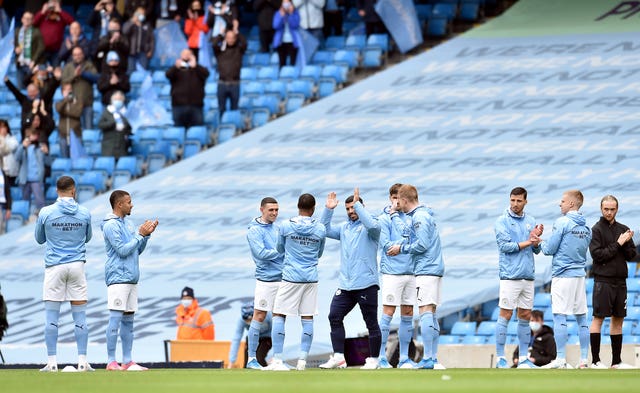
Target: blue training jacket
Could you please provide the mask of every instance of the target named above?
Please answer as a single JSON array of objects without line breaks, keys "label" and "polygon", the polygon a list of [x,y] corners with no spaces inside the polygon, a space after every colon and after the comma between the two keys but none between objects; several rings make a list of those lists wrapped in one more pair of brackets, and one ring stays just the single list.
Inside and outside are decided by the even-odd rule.
[{"label": "blue training jacket", "polygon": [[284,258],[282,276],[282,280],[295,283],[312,283],[318,281],[318,273],[317,268],[318,260],[322,255],[325,243],[325,228],[322,224],[311,217],[302,216],[298,216],[282,223],[279,228],[279,238],[277,248],[279,252],[284,253]]},{"label": "blue training jacket", "polygon": [[535,218],[525,213],[521,216],[517,216],[508,207],[502,216],[497,219],[494,227],[499,253],[499,278],[502,280],[534,280],[535,276],[535,266],[533,253],[537,254],[541,251],[539,247],[530,247],[520,250],[518,243],[529,239],[531,230],[535,227],[536,223]]},{"label": "blue training jacket", "polygon": [[260,222],[259,217],[251,221],[248,228],[247,239],[251,252],[252,257],[256,265],[256,269],[255,276],[257,280],[268,282],[274,282],[281,281],[282,277],[283,255],[276,249],[278,238],[278,229],[277,225]]},{"label": "blue training jacket", "polygon": [[402,244],[405,237],[410,237],[411,218],[402,212],[398,212],[398,217],[404,223],[405,227],[401,232],[392,222],[389,213],[390,206],[386,206],[378,217],[381,229],[379,242],[380,250],[380,269],[381,273],[391,275],[413,275],[415,272],[415,266],[410,254],[399,254],[392,257],[385,254],[392,245]]},{"label": "blue training jacket", "polygon": [[80,205],[71,197],[58,198],[55,203],[41,209],[35,227],[35,239],[40,245],[46,242],[45,261],[45,267],[49,267],[79,261],[86,262],[86,244],[92,237],[91,216],[88,209]]},{"label": "blue training jacket", "polygon": [[552,262],[552,277],[585,277],[586,255],[592,236],[591,229],[586,225],[586,220],[580,211],[569,211],[563,216],[559,218],[554,222],[553,229],[551,236],[547,241],[543,241],[540,245],[541,251],[546,255],[553,255]]},{"label": "blue training jacket", "polygon": [[331,222],[334,210],[325,208],[321,220],[326,229],[326,237],[341,241],[341,257],[339,281],[339,288],[345,290],[355,290],[367,288],[378,284],[378,277],[377,258],[378,242],[380,235],[380,226],[377,219],[370,214],[358,200],[353,206],[359,219],[355,221],[348,220],[337,227],[332,227]]},{"label": "blue training jacket", "polygon": [[[444,274],[444,265],[441,248],[441,244],[435,220],[430,210],[423,205],[419,205],[413,211],[406,213],[411,219],[409,238],[405,238],[401,247],[401,254],[410,254],[414,263],[416,276],[422,275],[437,276],[442,277]],[[400,231],[404,228],[404,224],[400,218],[398,213],[391,214],[391,219],[397,230]]]},{"label": "blue training jacket", "polygon": [[105,264],[105,280],[107,286],[114,284],[136,284],[139,279],[139,256],[145,249],[149,236],[145,237],[139,234],[137,229],[129,219],[120,217],[110,212],[104,219],[101,225],[104,237],[107,260]]},{"label": "blue training jacket", "polygon": [[[229,360],[231,364],[235,363],[237,359],[238,351],[239,347],[245,331],[249,329],[251,323],[246,323],[244,319],[239,318],[236,324],[235,330],[231,344],[229,356]],[[272,316],[272,312],[267,312],[266,316],[261,326],[259,334],[259,338],[267,337],[271,337]]]}]

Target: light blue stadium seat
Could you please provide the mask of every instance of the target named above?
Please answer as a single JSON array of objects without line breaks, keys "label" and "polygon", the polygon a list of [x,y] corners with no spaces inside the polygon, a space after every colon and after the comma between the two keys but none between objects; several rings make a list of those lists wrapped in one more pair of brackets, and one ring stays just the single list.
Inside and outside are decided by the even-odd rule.
[{"label": "light blue stadium seat", "polygon": [[432,12],[432,4],[414,4],[417,16],[419,20],[424,21],[428,20],[431,16]]},{"label": "light blue stadium seat", "polygon": [[245,130],[245,122],[243,114],[238,110],[228,110],[223,113],[221,120],[221,125],[226,124],[231,124],[235,126],[237,130]]},{"label": "light blue stadium seat", "polygon": [[295,111],[301,108],[304,104],[305,100],[305,96],[302,94],[298,94],[290,93],[292,94],[288,94],[287,99],[285,105],[285,113],[290,113]]},{"label": "light blue stadium seat", "polygon": [[306,100],[310,100],[313,96],[314,92],[313,91],[313,85],[309,80],[301,79],[299,80],[295,80],[291,82],[287,85],[287,90],[288,96],[292,94],[302,94]]},{"label": "light blue stadium seat", "polygon": [[635,321],[640,324],[640,307],[636,306],[628,306],[627,309],[627,315],[624,320],[630,320]]},{"label": "light blue stadium seat", "polygon": [[429,20],[427,26],[427,35],[431,37],[435,37],[439,38],[448,36],[450,31],[449,23],[446,17],[434,17],[432,16]]},{"label": "light blue stadium seat", "polygon": [[123,156],[118,159],[115,168],[114,173],[121,171],[126,171],[130,173],[131,177],[135,177],[140,174],[138,168],[137,162],[137,158],[133,156]]},{"label": "light blue stadium seat", "polygon": [[72,173],[74,173],[80,176],[84,173],[93,169],[94,161],[94,157],[79,157],[72,160],[71,169]]},{"label": "light blue stadium seat", "polygon": [[345,49],[352,49],[357,51],[360,52],[366,47],[366,36],[364,35],[354,35],[352,34],[347,37],[345,44]]},{"label": "light blue stadium seat", "polygon": [[23,200],[22,188],[18,186],[14,186],[10,187],[10,192],[12,200],[13,201]]},{"label": "light blue stadium seat", "polygon": [[344,49],[346,40],[347,39],[343,36],[330,36],[326,38],[325,43],[325,49],[327,50],[334,51],[342,49]]},{"label": "light blue stadium seat", "polygon": [[55,184],[50,186],[48,186],[45,192],[45,202],[47,205],[55,202],[57,198],[57,192]]},{"label": "light blue stadium seat", "polygon": [[205,126],[193,126],[187,129],[186,139],[187,141],[192,140],[196,140],[200,142],[201,146],[207,146],[211,144],[210,134]]},{"label": "light blue stadium seat", "polygon": [[258,69],[253,67],[242,67],[241,69],[240,76],[241,80],[255,81],[257,79]]},{"label": "light blue stadium seat", "polygon": [[465,1],[460,4],[459,13],[459,19],[468,22],[476,22],[479,18],[480,5],[476,2]]},{"label": "light blue stadium seat", "polygon": [[269,53],[256,53],[252,55],[251,54],[249,62],[253,66],[257,66],[261,67],[270,66],[271,56]]},{"label": "light blue stadium seat", "polygon": [[280,80],[272,80],[267,83],[264,90],[265,94],[274,95],[278,100],[282,100],[286,98],[286,92],[287,82]]},{"label": "light blue stadium seat", "polygon": [[486,342],[486,336],[470,335],[466,335],[468,336],[464,336],[462,340],[462,344],[479,345],[485,344]]},{"label": "light blue stadium seat", "polygon": [[551,297],[550,293],[540,292],[539,292],[535,294],[534,299],[534,305],[533,303],[534,308],[543,307],[547,307],[551,306]]},{"label": "light blue stadium seat", "polygon": [[442,345],[453,344],[459,344],[461,339],[460,336],[454,335],[440,335],[439,337],[438,344]]},{"label": "light blue stadium seat", "polygon": [[330,64],[333,62],[333,58],[334,54],[333,51],[318,50],[313,54],[312,58],[311,63],[317,65],[325,65]]},{"label": "light blue stadium seat", "polygon": [[640,335],[623,335],[623,344],[636,344],[636,345],[640,344]]},{"label": "light blue stadium seat", "polygon": [[349,49],[342,49],[336,51],[333,58],[333,64],[345,64],[351,69],[358,67],[359,63],[359,52],[355,50]]},{"label": "light blue stadium seat", "polygon": [[172,126],[162,130],[162,140],[169,142],[180,147],[184,144],[185,140],[185,129],[182,127]]},{"label": "light blue stadium seat", "polygon": [[147,169],[149,174],[154,173],[164,168],[168,161],[167,157],[164,153],[160,152],[153,152],[149,154],[147,161]]},{"label": "light blue stadium seat", "polygon": [[186,159],[196,155],[197,154],[201,151],[202,147],[202,146],[198,140],[186,140],[183,149],[183,159]]},{"label": "light blue stadium seat", "polygon": [[286,65],[288,66],[283,66],[280,70],[279,75],[279,79],[287,82],[298,78],[300,74],[300,70],[299,67],[294,66],[290,66]]},{"label": "light blue stadium seat", "polygon": [[337,88],[337,84],[335,80],[331,78],[322,78],[319,83],[318,86],[318,96],[319,98],[323,98],[333,94],[336,90]]},{"label": "light blue stadium seat", "polygon": [[366,43],[365,50],[372,49],[379,49],[386,54],[390,50],[389,37],[387,34],[371,34],[367,39]]},{"label": "light blue stadium seat", "polygon": [[496,326],[496,322],[490,321],[482,321],[478,327],[477,330],[476,335],[488,336],[495,335]]},{"label": "light blue stadium seat", "polygon": [[333,78],[339,86],[347,82],[348,71],[348,67],[338,64],[330,64],[323,67],[321,74],[321,78]]},{"label": "light blue stadium seat", "polygon": [[218,132],[217,143],[219,144],[224,143],[232,139],[235,135],[237,131],[236,127],[231,124],[221,124],[218,128]]},{"label": "light blue stadium seat", "polygon": [[250,39],[248,40],[247,41],[247,51],[248,53],[252,53],[259,52],[260,50],[260,40]]},{"label": "light blue stadium seat", "polygon": [[25,221],[22,217],[23,216],[16,215],[12,215],[6,222],[6,224],[5,229],[7,233],[14,231],[20,228],[24,225]]},{"label": "light blue stadium seat", "polygon": [[594,285],[594,279],[592,278],[586,278],[585,280],[585,284],[587,296],[590,296],[593,291]]},{"label": "light blue stadium seat", "polygon": [[627,292],[630,293],[640,293],[640,278],[628,278],[627,281]]},{"label": "light blue stadium seat", "polygon": [[276,115],[280,112],[279,103],[279,99],[272,95],[265,95],[258,97],[253,100],[253,109],[262,108],[268,110],[270,116],[272,115]]},{"label": "light blue stadium seat", "polygon": [[70,158],[65,158],[59,157],[55,158],[51,166],[51,175],[54,179],[64,174],[68,174],[71,172],[71,168],[72,162]]},{"label": "light blue stadium seat", "polygon": [[141,85],[144,80],[144,78],[149,74],[147,73],[148,72],[135,70],[129,76],[129,81],[131,85]]},{"label": "light blue stadium seat", "polygon": [[114,156],[100,156],[95,159],[93,167],[93,171],[101,171],[105,177],[111,177],[115,169],[115,164],[116,162]]},{"label": "light blue stadium seat", "polygon": [[21,217],[24,221],[28,221],[30,214],[30,201],[24,200],[18,200],[12,202],[11,215],[15,215]]},{"label": "light blue stadium seat", "polygon": [[263,82],[267,82],[277,80],[279,77],[279,70],[278,66],[264,66],[259,69],[257,76],[257,80]]},{"label": "light blue stadium seat", "polygon": [[432,19],[435,17],[444,17],[450,22],[453,20],[456,14],[456,5],[449,3],[443,3],[441,2],[434,5],[432,11]]},{"label": "light blue stadium seat", "polygon": [[170,82],[166,76],[166,72],[163,70],[157,70],[153,72],[152,77],[152,81],[154,85],[158,85],[163,86],[169,84],[170,86]]},{"label": "light blue stadium seat", "polygon": [[264,83],[255,81],[249,81],[251,82],[241,84],[241,92],[242,96],[249,96],[256,97],[260,95],[264,94],[265,88]]},{"label": "light blue stadium seat", "polygon": [[322,67],[317,65],[305,65],[300,72],[299,78],[305,80],[310,80],[313,84],[317,84],[320,78],[322,70]]},{"label": "light blue stadium seat", "polygon": [[633,278],[636,276],[637,268],[637,263],[633,262],[627,262],[628,272],[628,278]]},{"label": "light blue stadium seat", "polygon": [[476,326],[475,322],[466,322],[459,321],[455,322],[451,330],[451,335],[457,335],[461,336],[470,335],[475,335],[476,327]]},{"label": "light blue stadium seat", "polygon": [[383,51],[379,48],[368,48],[364,50],[363,54],[362,67],[365,68],[378,68],[382,67],[383,63]]},{"label": "light blue stadium seat", "polygon": [[265,108],[254,108],[251,113],[251,124],[252,128],[259,127],[267,123],[268,122],[271,115],[269,110]]}]

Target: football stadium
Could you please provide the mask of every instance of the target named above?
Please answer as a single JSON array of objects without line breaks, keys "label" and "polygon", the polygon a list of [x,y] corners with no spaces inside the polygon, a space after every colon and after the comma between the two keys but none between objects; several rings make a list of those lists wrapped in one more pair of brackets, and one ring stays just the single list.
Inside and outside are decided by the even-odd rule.
[{"label": "football stadium", "polygon": [[[259,1],[194,1],[166,1],[177,6],[167,18],[165,1],[0,1],[0,120],[1,145],[4,197],[0,199],[0,292],[6,305],[6,325],[0,317],[0,379],[3,391],[198,391],[424,391],[633,390],[640,382],[640,111],[640,2],[613,0],[325,0]],[[422,340],[421,306],[414,305],[408,356],[414,367],[437,349],[436,369],[385,369],[361,370],[379,354],[370,352],[364,314],[355,309],[344,318],[345,349],[340,369],[322,369],[334,352],[329,314],[342,282],[341,262],[350,247],[329,237],[317,262],[317,303],[306,364],[296,366],[307,329],[297,316],[287,318],[281,359],[287,372],[248,369],[245,334],[236,339],[247,303],[254,300],[257,267],[247,241],[249,224],[260,215],[262,198],[273,197],[280,208],[274,225],[282,225],[298,214],[301,194],[315,196],[315,221],[320,222],[331,192],[339,201],[330,222],[336,226],[351,219],[347,199],[357,189],[369,215],[389,218],[389,188],[396,183],[414,186],[439,236],[444,270],[435,320],[436,342]],[[601,289],[591,252],[586,252],[582,294],[586,294],[586,320],[569,314],[560,326],[552,306],[552,282],[558,273],[550,255],[534,255],[532,309],[539,310],[543,325],[566,334],[566,360],[560,369],[517,369],[512,352],[519,347],[523,318],[504,317],[496,219],[513,210],[513,189],[525,188],[524,209],[545,231],[524,234],[532,247],[550,240],[569,190],[581,190],[579,208],[589,229],[606,218],[604,203],[616,197],[614,217],[630,229],[624,243],[635,251],[626,258],[625,296],[619,299],[625,319],[604,317],[600,338],[600,362],[581,351],[580,343],[593,338],[594,300]],[[96,372],[78,372],[77,316],[67,301],[62,302],[57,329],[56,373],[38,371],[52,359],[45,338],[50,309],[43,305],[46,247],[38,238],[40,209],[63,199],[55,183],[65,175],[75,180],[75,200],[91,214],[92,237],[86,244],[86,360]],[[140,253],[133,345],[131,364],[146,372],[114,372],[107,351],[113,310],[107,289],[110,235],[105,235],[116,189],[131,197],[128,218],[146,241]],[[43,13],[56,14],[48,20],[77,20],[85,38],[97,70],[92,78],[78,71],[73,78],[88,79],[93,102],[77,136],[57,104],[78,93],[64,93],[64,69],[77,58],[52,55],[49,68],[34,66],[34,82],[22,81],[24,56],[35,55],[37,46],[19,43],[35,34],[24,26],[41,24]],[[108,72],[116,51],[95,52],[110,19],[101,19],[108,4],[124,22],[146,11],[155,46],[146,63],[123,72],[125,100],[120,112],[131,129],[123,155],[105,155],[104,114],[113,112],[117,93],[102,88],[98,76]],[[56,83],[50,94],[52,128],[40,140],[45,172],[38,187],[15,183],[5,157],[27,150],[35,127],[30,105],[46,95],[29,95],[40,71]],[[210,17],[214,31],[221,7],[239,21],[238,32],[247,40],[237,82],[224,81],[224,62],[208,28],[191,37],[187,24]],[[202,91],[201,124],[179,126],[171,69],[191,67],[181,53],[196,44],[197,66],[208,72],[198,89]],[[299,12],[300,28],[287,24],[283,40],[295,54],[284,62],[276,45],[264,49],[258,3],[277,3],[274,13]],[[211,314],[215,338],[192,341],[177,339],[176,313],[186,293]],[[399,365],[402,318],[397,311],[390,321],[386,357],[393,366]],[[220,101],[220,91],[231,86],[238,89],[236,100]],[[313,11],[324,17],[326,33],[310,22]],[[19,172],[31,177],[33,167],[25,161]],[[124,357],[119,341],[116,348],[116,367]],[[19,150],[8,150],[10,136],[20,144]],[[47,56],[50,36],[41,34]],[[375,23],[368,18],[365,8],[378,15]],[[384,300],[380,295],[377,316],[379,320]],[[237,360],[229,352],[239,346]],[[273,348],[266,357],[272,366]]]}]

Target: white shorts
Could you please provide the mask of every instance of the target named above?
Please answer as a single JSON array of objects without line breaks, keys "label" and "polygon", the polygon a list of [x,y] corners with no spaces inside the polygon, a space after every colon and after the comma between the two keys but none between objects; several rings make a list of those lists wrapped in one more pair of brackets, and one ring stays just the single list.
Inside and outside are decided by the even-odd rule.
[{"label": "white shorts", "polygon": [[442,277],[434,276],[421,275],[416,277],[417,297],[417,306],[438,305],[441,303]]},{"label": "white shorts", "polygon": [[275,282],[267,282],[256,280],[256,283],[254,295],[254,309],[268,312],[273,310],[274,302],[280,283],[279,281]]},{"label": "white shorts", "polygon": [[551,285],[552,314],[576,315],[586,314],[587,312],[585,277],[553,277]]},{"label": "white shorts", "polygon": [[82,261],[78,261],[49,267],[45,268],[43,291],[43,301],[88,301],[87,288],[87,283],[84,268],[86,264]]},{"label": "white shorts", "polygon": [[382,296],[382,304],[388,306],[415,305],[417,296],[416,289],[416,279],[414,275],[398,275],[382,274],[382,286],[381,290]]},{"label": "white shorts", "polygon": [[137,284],[112,284],[107,287],[108,297],[108,309],[112,310],[128,312],[136,312],[138,309],[138,288]]},{"label": "white shorts", "polygon": [[317,283],[294,283],[282,281],[279,287],[274,301],[273,314],[281,314],[291,316],[312,316],[317,315]]},{"label": "white shorts", "polygon": [[516,308],[530,310],[533,308],[534,296],[534,280],[500,280],[499,301],[499,307],[503,309],[512,310]]}]

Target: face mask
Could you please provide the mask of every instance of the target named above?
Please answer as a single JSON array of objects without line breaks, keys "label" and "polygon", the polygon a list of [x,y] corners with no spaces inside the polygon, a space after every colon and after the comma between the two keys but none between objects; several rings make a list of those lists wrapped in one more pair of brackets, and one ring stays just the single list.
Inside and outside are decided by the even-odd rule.
[{"label": "face mask", "polygon": [[143,14],[138,14],[137,19],[139,20],[137,21],[144,22],[145,20],[145,15]]},{"label": "face mask", "polygon": [[183,299],[179,302],[183,305],[184,308],[188,308],[192,303],[192,300],[190,299]]},{"label": "face mask", "polygon": [[182,60],[182,67],[185,68],[189,68],[189,64],[188,61]]},{"label": "face mask", "polygon": [[124,105],[124,102],[121,100],[114,100],[113,99],[112,104],[115,108],[117,110],[121,109]]},{"label": "face mask", "polygon": [[536,322],[530,321],[530,325],[529,323],[530,328],[534,333],[539,331],[540,330],[542,326],[540,322]]}]

